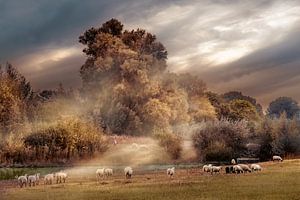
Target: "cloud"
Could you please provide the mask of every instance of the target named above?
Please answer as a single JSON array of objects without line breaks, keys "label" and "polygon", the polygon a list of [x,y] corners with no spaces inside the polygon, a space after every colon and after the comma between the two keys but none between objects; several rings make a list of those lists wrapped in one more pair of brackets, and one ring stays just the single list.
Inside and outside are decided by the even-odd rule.
[{"label": "cloud", "polygon": [[220,67],[204,72],[203,73],[213,88],[219,91],[236,90],[240,90],[257,97],[265,105],[276,97],[283,96],[291,96],[299,100],[300,96],[297,92],[297,87],[300,83],[300,40],[298,36],[300,33],[300,23],[296,23],[299,25],[294,27],[287,36],[280,41],[258,50],[236,61]]},{"label": "cloud", "polygon": [[59,81],[71,86],[80,84],[78,71],[85,59],[81,51],[83,47],[78,44],[78,36],[85,30],[93,26],[99,26],[107,20],[113,17],[120,19],[128,29],[141,27],[157,35],[159,40],[167,47],[169,54],[169,71],[184,72],[189,71],[198,73],[208,84],[209,88],[222,92],[229,90],[241,90],[247,94],[256,96],[265,104],[271,99],[281,94],[292,96],[300,100],[300,96],[295,96],[296,87],[293,85],[298,83],[299,47],[299,36],[300,5],[299,1],[291,0],[286,1],[274,0],[247,1],[237,0],[207,0],[197,1],[189,0],[185,1],[175,0],[92,0],[88,1],[74,0],[49,1],[43,0],[26,0],[22,1],[12,0],[8,1],[0,0],[0,63],[10,61],[18,67],[37,88],[47,88],[56,87]]}]

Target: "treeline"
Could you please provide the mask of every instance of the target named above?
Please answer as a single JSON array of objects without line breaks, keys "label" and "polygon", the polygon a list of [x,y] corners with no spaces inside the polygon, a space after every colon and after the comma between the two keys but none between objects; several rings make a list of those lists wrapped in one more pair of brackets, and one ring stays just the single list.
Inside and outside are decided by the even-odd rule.
[{"label": "treeline", "polygon": [[299,153],[296,142],[299,137],[298,117],[299,109],[297,102],[289,98],[282,97],[271,103],[266,114],[263,113],[261,105],[253,98],[234,91],[223,94],[218,94],[207,91],[205,83],[196,75],[171,73],[167,69],[167,50],[156,38],[156,36],[142,29],[130,30],[124,30],[122,23],[115,19],[111,19],[98,28],[91,28],[79,37],[79,42],[85,46],[83,51],[87,58],[80,70],[82,85],[77,89],[65,89],[61,84],[54,90],[33,91],[28,81],[15,68],[8,64],[0,69],[0,158],[1,163],[52,162],[70,162],[75,160],[94,156],[95,154],[104,152],[108,147],[106,136],[112,134],[138,136],[143,135],[152,136],[157,139],[159,144],[175,159],[180,157],[182,149],[182,138],[188,133],[176,127],[184,125],[202,124],[193,134],[194,146],[201,160],[226,159],[245,155],[252,156],[258,156],[263,159],[268,159],[270,155],[275,154],[286,155]]}]

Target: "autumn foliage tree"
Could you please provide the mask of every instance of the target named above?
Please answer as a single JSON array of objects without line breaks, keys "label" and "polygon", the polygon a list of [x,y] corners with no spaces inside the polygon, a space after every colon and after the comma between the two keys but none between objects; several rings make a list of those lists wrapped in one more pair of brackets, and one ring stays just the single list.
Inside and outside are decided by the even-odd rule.
[{"label": "autumn foliage tree", "polygon": [[25,77],[20,74],[11,64],[7,64],[5,68],[0,67],[0,132],[7,133],[19,127],[27,120],[28,114],[28,109],[30,105],[30,101],[32,96],[32,90],[29,82],[26,81]]},{"label": "autumn foliage tree", "polygon": [[167,52],[165,48],[161,43],[157,41],[156,36],[142,29],[132,30],[123,30],[123,25],[117,19],[111,19],[105,23],[99,28],[92,28],[86,31],[78,40],[87,47],[84,50],[87,56],[87,60],[81,68],[80,72],[83,83],[84,89],[95,103],[95,108],[100,110],[98,117],[102,123],[102,127],[107,131],[119,134],[128,134],[132,135],[151,134],[155,128],[170,130],[173,124],[187,122],[191,119],[190,115],[191,111],[190,102],[202,101],[200,98],[204,96],[205,84],[198,78],[187,74],[181,75],[177,75],[166,72],[166,66]]}]

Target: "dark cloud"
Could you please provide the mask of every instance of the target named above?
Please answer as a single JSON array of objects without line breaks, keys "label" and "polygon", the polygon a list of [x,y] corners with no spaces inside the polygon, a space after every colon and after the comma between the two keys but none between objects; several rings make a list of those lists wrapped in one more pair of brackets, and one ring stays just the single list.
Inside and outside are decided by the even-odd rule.
[{"label": "dark cloud", "polygon": [[300,98],[296,90],[300,84],[300,40],[299,36],[300,32],[300,22],[299,25],[294,28],[286,37],[279,42],[256,51],[251,54],[240,59],[232,63],[210,70],[203,72],[202,73],[209,83],[219,91],[223,91],[237,89],[258,97],[265,105],[272,100],[272,98],[285,95],[292,96],[299,100]]},{"label": "dark cloud", "polygon": [[87,1],[77,0],[22,0],[0,0],[0,63],[10,61],[20,69],[37,88],[47,88],[56,87],[59,82],[69,85],[76,85],[80,84],[78,71],[85,58],[81,51],[83,47],[78,44],[78,36],[92,26],[99,26],[107,20],[113,17],[120,19],[127,28],[133,28],[142,27],[156,34],[169,50],[169,70],[177,72],[188,71],[194,71],[204,78],[210,88],[222,92],[229,90],[240,90],[250,95],[256,96],[265,104],[276,96],[287,95],[300,99],[295,93],[300,81],[299,75],[300,71],[299,65],[300,41],[297,36],[299,35],[300,3],[294,0],[285,1],[275,0],[246,1],[240,0],[205,0],[199,1],[189,0],[185,1],[177,0],[91,0]]}]

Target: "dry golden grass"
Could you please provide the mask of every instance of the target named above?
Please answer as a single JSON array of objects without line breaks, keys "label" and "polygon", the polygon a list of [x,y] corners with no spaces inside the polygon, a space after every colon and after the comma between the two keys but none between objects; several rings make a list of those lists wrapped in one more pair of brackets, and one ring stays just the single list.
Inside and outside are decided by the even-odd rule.
[{"label": "dry golden grass", "polygon": [[172,200],[195,199],[290,199],[300,199],[300,159],[297,160],[287,160],[281,163],[272,163],[274,162],[261,163],[263,167],[263,171],[258,173],[232,175],[227,175],[223,173],[215,175],[203,174],[201,168],[177,169],[175,177],[170,180],[166,175],[165,170],[147,170],[141,167],[135,169],[135,174],[131,180],[125,180],[121,169],[117,170],[113,177],[96,184],[94,173],[88,172],[82,176],[77,174],[80,170],[70,170],[70,178],[66,184],[46,186],[43,184],[33,188],[23,188],[21,189],[16,187],[7,189],[3,199],[23,200],[48,199],[62,200],[109,199],[168,199]]}]

